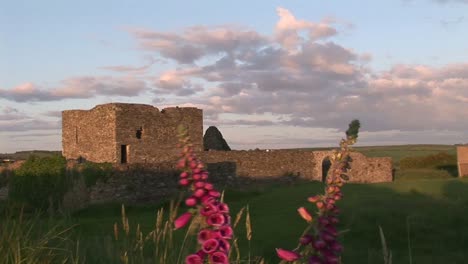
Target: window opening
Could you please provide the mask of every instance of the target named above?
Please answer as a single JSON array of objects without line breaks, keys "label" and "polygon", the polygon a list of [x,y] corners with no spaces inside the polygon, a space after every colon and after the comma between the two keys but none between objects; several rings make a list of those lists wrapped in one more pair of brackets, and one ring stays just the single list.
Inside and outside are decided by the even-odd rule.
[{"label": "window opening", "polygon": [[137,139],[141,139],[142,138],[142,134],[143,130],[141,126],[140,128],[136,130],[136,137]]}]

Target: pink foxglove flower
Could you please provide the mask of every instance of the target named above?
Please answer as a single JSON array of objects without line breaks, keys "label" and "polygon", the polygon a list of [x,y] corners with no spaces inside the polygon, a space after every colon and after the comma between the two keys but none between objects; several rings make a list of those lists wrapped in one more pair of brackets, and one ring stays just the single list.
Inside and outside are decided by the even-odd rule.
[{"label": "pink foxglove flower", "polygon": [[218,231],[221,237],[225,239],[231,239],[233,235],[233,231],[231,227],[232,226],[226,225],[219,227]]},{"label": "pink foxglove flower", "polygon": [[288,261],[293,261],[297,260],[302,257],[297,253],[293,251],[286,250],[278,248],[277,250],[276,248],[277,255],[282,259]]},{"label": "pink foxglove flower", "polygon": [[187,264],[203,264],[203,259],[197,254],[191,254],[186,257],[185,262]]},{"label": "pink foxglove flower", "polygon": [[[196,212],[204,218],[206,225],[203,229],[199,230],[197,239],[201,249],[195,254],[189,255],[186,259],[186,263],[191,264],[201,263],[220,264],[229,264],[228,257],[231,246],[228,240],[232,239],[233,235],[233,231],[231,225],[231,219],[228,205],[219,201],[221,194],[208,179],[208,174],[203,163],[198,160],[190,143],[190,139],[186,131],[183,128],[180,132],[180,143],[183,148],[180,161],[178,162],[177,167],[182,170],[179,181],[179,185],[186,188],[191,192],[189,197],[185,201],[186,206],[195,207],[189,210]],[[175,221],[176,229],[184,226],[190,221],[191,213],[185,213]]]},{"label": "pink foxglove flower", "polygon": [[196,205],[197,203],[197,202],[196,198],[192,197],[190,197],[185,200],[185,204],[190,207],[192,207]]},{"label": "pink foxglove flower", "polygon": [[213,236],[213,231],[212,231],[208,229],[204,229],[200,230],[197,236],[198,242],[201,244],[205,242],[207,240],[212,238]]},{"label": "pink foxglove flower", "polygon": [[183,227],[190,222],[192,215],[191,213],[187,212],[180,216],[174,221],[175,229],[178,229]]},{"label": "pink foxglove flower", "polygon": [[202,243],[202,249],[205,253],[209,254],[214,252],[218,249],[219,243],[217,239],[209,239]]},{"label": "pink foxglove flower", "polygon": [[214,252],[210,257],[210,263],[215,264],[229,264],[229,261],[227,255],[223,252]]},{"label": "pink foxglove flower", "polygon": [[226,220],[223,214],[219,213],[215,213],[208,216],[207,220],[207,224],[211,225],[212,226],[219,226],[217,227],[224,225],[226,222]]},{"label": "pink foxglove flower", "polygon": [[308,222],[312,222],[312,217],[310,213],[308,212],[306,208],[302,207],[301,207],[297,210],[301,217]]}]

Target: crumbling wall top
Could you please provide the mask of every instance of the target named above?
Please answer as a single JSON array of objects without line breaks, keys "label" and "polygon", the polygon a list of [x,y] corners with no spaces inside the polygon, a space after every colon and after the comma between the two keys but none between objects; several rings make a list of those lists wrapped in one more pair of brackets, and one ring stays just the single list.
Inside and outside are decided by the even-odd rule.
[{"label": "crumbling wall top", "polygon": [[108,103],[97,105],[89,110],[77,109],[65,110],[61,112],[71,112],[82,113],[92,111],[127,110],[133,109],[137,109],[154,112],[161,113],[173,113],[179,111],[184,111],[201,110],[200,108],[194,107],[167,107],[160,110],[156,107],[151,105],[145,104],[123,103]]}]

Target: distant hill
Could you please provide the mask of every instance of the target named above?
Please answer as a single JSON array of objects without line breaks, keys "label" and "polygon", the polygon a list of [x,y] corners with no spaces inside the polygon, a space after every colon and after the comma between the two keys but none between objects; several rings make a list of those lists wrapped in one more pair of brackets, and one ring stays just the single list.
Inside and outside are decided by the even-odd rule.
[{"label": "distant hill", "polygon": [[62,155],[62,151],[56,151],[36,150],[32,150],[30,151],[20,151],[13,153],[0,153],[0,160],[6,159],[21,160],[26,160],[29,156],[34,155],[41,157],[44,157],[58,155]]}]

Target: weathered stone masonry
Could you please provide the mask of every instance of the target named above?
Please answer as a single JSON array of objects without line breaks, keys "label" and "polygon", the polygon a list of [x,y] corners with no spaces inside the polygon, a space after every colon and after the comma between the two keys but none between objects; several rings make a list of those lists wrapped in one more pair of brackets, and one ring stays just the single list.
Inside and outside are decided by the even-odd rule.
[{"label": "weathered stone masonry", "polygon": [[196,150],[200,152],[203,148],[203,137],[202,110],[195,108],[182,108],[174,107],[161,110],[149,105],[135,104],[112,103],[97,106],[90,110],[73,110],[63,111],[62,115],[63,155],[68,159],[77,159],[82,158],[93,162],[128,163],[154,163],[173,160],[178,155],[177,142],[177,128],[180,123],[187,126]]},{"label": "weathered stone masonry", "polygon": [[463,145],[461,146],[457,146],[457,163],[458,167],[459,177],[468,177],[468,145]]},{"label": "weathered stone masonry", "polygon": [[[236,175],[245,177],[262,178],[271,178],[280,177],[286,175],[294,175],[301,179],[322,181],[323,174],[323,170],[322,166],[325,159],[331,155],[332,151],[315,151],[293,150],[272,150],[268,151],[262,150],[255,150],[253,151],[210,151],[198,153],[203,161],[209,164],[225,164],[231,167],[231,171],[235,170]],[[377,158],[369,158],[360,153],[355,152],[351,154],[352,161],[350,165],[351,169],[350,174],[350,182],[374,183],[377,182],[389,182],[393,180],[392,169],[392,159],[387,157]],[[225,169],[224,171],[230,172]]]}]

